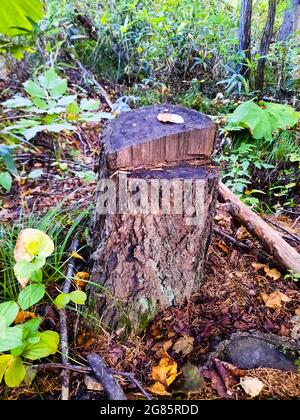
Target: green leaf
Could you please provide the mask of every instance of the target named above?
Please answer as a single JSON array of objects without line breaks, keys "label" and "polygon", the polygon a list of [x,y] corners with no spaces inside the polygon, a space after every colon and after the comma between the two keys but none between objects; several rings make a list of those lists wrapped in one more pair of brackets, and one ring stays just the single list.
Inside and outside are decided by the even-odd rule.
[{"label": "green leaf", "polygon": [[80,113],[80,109],[77,103],[75,102],[73,102],[69,104],[67,108],[67,112],[70,114],[77,115]]},{"label": "green leaf", "polygon": [[40,132],[46,131],[51,132],[58,133],[64,130],[74,131],[77,128],[72,125],[68,123],[57,123],[53,124],[45,125],[40,125],[32,127],[33,128],[25,129],[23,132],[24,136],[27,140],[31,140],[33,138]]},{"label": "green leaf", "polygon": [[89,99],[89,100],[84,98],[84,99],[81,100],[80,105],[80,109],[83,111],[96,111],[99,109],[100,105],[100,101],[98,100],[93,99]]},{"label": "green leaf", "polygon": [[68,106],[70,103],[75,102],[76,102],[76,97],[77,99],[76,95],[67,95],[69,96],[64,96],[57,101],[57,105],[60,106]]},{"label": "green leaf", "polygon": [[23,332],[23,328],[22,325],[16,325],[18,326],[10,327],[6,328],[6,330],[2,331],[0,335],[0,352],[8,351],[18,347],[22,345]]},{"label": "green leaf", "polygon": [[9,327],[15,319],[19,311],[19,307],[17,303],[13,301],[9,301],[0,304],[0,318],[3,318],[5,322],[6,327]]},{"label": "green leaf", "polygon": [[296,112],[292,107],[284,104],[271,103],[263,102],[262,104],[265,108],[265,112],[268,113],[271,123],[273,131],[278,131],[278,129],[284,130],[288,128],[292,127],[296,125],[300,118],[300,113]]},{"label": "green leaf", "polygon": [[43,169],[36,169],[32,171],[28,174],[28,178],[32,179],[36,179],[40,178],[43,174]]},{"label": "green leaf", "polygon": [[19,96],[15,96],[14,98],[6,101],[2,102],[2,106],[6,107],[7,108],[25,108],[31,106],[32,106],[32,102],[27,98]]},{"label": "green leaf", "polygon": [[26,371],[24,381],[27,386],[31,386],[32,383],[36,376],[37,372],[38,371],[30,366],[26,366]]},{"label": "green leaf", "polygon": [[39,97],[33,97],[32,100],[33,104],[38,108],[42,110],[48,110],[49,106],[47,102],[43,99]]},{"label": "green leaf", "polygon": [[58,81],[62,80],[61,79],[53,68],[51,68],[38,77],[39,82],[43,88],[44,87],[46,89],[53,89]]},{"label": "green leaf", "polygon": [[7,191],[10,191],[12,184],[12,177],[10,173],[8,172],[1,172],[0,175],[0,186]]},{"label": "green leaf", "polygon": [[1,383],[6,370],[9,365],[12,361],[13,360],[13,356],[11,355],[0,355],[0,383]]},{"label": "green leaf", "polygon": [[5,375],[5,383],[10,387],[16,387],[20,385],[23,380],[25,376],[25,368],[23,364],[21,357],[17,357],[10,363],[6,370]]},{"label": "green leaf", "polygon": [[37,256],[31,261],[30,262],[26,260],[25,259],[17,262],[14,266],[14,272],[18,280],[22,286],[26,286],[28,280],[32,278],[37,278],[35,277],[40,275],[35,273],[39,270],[39,269],[45,265],[45,261],[46,261],[44,256]]},{"label": "green leaf", "polygon": [[67,90],[67,81],[64,79],[58,78],[56,81],[55,86],[50,90],[50,94],[52,98],[59,98],[65,94]]},{"label": "green leaf", "polygon": [[36,332],[39,328],[42,321],[42,318],[38,317],[33,319],[32,319],[28,321],[23,324],[22,324],[24,329],[29,332],[32,333]]},{"label": "green leaf", "polygon": [[31,360],[36,360],[45,357],[49,356],[51,354],[55,354],[58,348],[59,340],[59,336],[57,332],[51,331],[45,331],[40,334],[40,343],[27,345],[22,355],[24,357]]},{"label": "green leaf", "polygon": [[79,290],[75,290],[77,291],[74,291],[69,294],[71,301],[77,304],[81,305],[85,303],[87,297],[85,292]]},{"label": "green leaf", "polygon": [[32,280],[34,282],[41,283],[43,279],[43,271],[40,269],[37,270],[31,275],[30,280]]},{"label": "green leaf", "polygon": [[271,123],[269,118],[259,106],[251,100],[245,102],[237,107],[233,114],[229,118],[229,122],[236,124],[245,128],[248,128],[255,139],[259,139],[264,138],[268,140],[272,140],[272,130]]},{"label": "green leaf", "polygon": [[43,98],[45,97],[45,90],[32,80],[27,80],[23,85],[25,90],[30,96],[34,97]]},{"label": "green leaf", "polygon": [[42,299],[45,293],[45,286],[42,284],[38,283],[36,284],[29,284],[31,285],[25,287],[20,293],[18,299],[19,304],[22,310],[25,310],[32,306],[38,302]]},{"label": "green leaf", "polygon": [[70,299],[70,294],[66,293],[60,293],[56,298],[54,302],[58,309],[62,309],[69,303],[71,298]]},{"label": "green leaf", "polygon": [[[42,18],[44,14],[42,1],[38,0],[1,0],[0,17],[0,33],[5,35],[12,36],[17,35],[21,33],[25,33],[32,30],[32,22],[38,22]],[[23,32],[19,27],[20,28],[24,28]]]}]

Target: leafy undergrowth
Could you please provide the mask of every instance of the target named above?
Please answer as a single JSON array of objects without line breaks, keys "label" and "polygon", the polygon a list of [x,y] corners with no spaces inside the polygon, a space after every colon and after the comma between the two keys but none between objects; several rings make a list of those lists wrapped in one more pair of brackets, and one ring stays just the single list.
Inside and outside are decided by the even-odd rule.
[{"label": "leafy undergrowth", "polygon": [[[299,314],[300,291],[296,283],[283,277],[272,260],[260,259],[263,252],[259,244],[242,229],[234,233],[231,226],[231,218],[220,206],[215,219],[215,227],[239,239],[243,243],[254,247],[251,251],[245,253],[233,247],[218,235],[214,235],[210,248],[205,280],[200,290],[184,308],[171,308],[160,314],[143,337],[131,336],[125,341],[119,342],[117,337],[104,331],[89,328],[85,322],[78,323],[77,313],[71,312],[69,316],[70,351],[72,360],[85,364],[86,356],[89,352],[99,353],[110,366],[118,370],[133,372],[147,389],[153,385],[153,367],[157,366],[167,352],[179,372],[187,361],[201,367],[205,379],[204,386],[200,392],[189,395],[179,394],[176,398],[207,399],[247,399],[251,397],[245,393],[236,378],[240,375],[256,378],[264,384],[264,388],[259,395],[259,399],[274,399],[300,398],[300,375],[269,369],[255,369],[242,372],[229,365],[223,364],[223,370],[219,371],[208,363],[209,356],[219,342],[227,338],[233,333],[254,330],[279,336],[289,338],[295,334],[295,314]],[[61,387],[58,371],[39,371],[33,386],[29,387],[23,386],[6,393],[7,399],[59,399]],[[73,372],[71,383],[71,399],[104,399],[103,393],[87,390],[82,374]],[[125,378],[119,377],[121,385],[130,399],[143,398],[137,389]],[[53,329],[59,330],[59,319],[56,311],[50,310],[46,315]],[[286,219],[280,221],[287,226],[292,224],[290,220]],[[59,361],[59,356],[54,356],[53,361]],[[279,292],[282,299],[275,299]],[[215,366],[222,362],[214,360]],[[299,226],[294,228],[299,235]],[[155,398],[165,398],[155,394]],[[227,372],[224,377],[224,368]],[[223,371],[223,376],[218,373]]]},{"label": "leafy undergrowth", "polygon": [[[297,328],[295,318],[300,312],[300,291],[293,279],[285,279],[272,259],[267,258],[261,245],[240,228],[237,232],[231,217],[219,206],[214,226],[249,246],[249,251],[243,252],[218,234],[214,234],[210,248],[205,279],[200,291],[182,308],[175,307],[162,312],[153,323],[143,337],[131,336],[122,344],[114,334],[103,331],[96,320],[91,318],[83,307],[80,313],[70,310],[68,316],[70,356],[72,362],[85,365],[87,354],[92,351],[100,354],[110,366],[118,370],[133,372],[146,389],[154,389],[153,368],[159,366],[167,352],[175,379],[187,361],[201,367],[205,381],[201,392],[174,394],[173,398],[212,399],[246,399],[250,398],[238,384],[240,372],[215,360],[212,368],[210,356],[219,342],[230,337],[232,333],[254,330],[264,333],[272,333],[282,337],[293,337]],[[103,127],[101,123],[96,126],[83,125],[73,134],[60,134],[54,137],[42,132],[32,141],[36,149],[24,147],[16,156],[16,164],[20,174],[11,191],[3,194],[0,221],[7,227],[17,225],[16,221],[33,213],[38,216],[60,205],[63,215],[69,214],[70,221],[63,219],[67,230],[77,216],[70,209],[87,209],[92,202],[96,179],[93,171],[96,171],[99,152],[99,135]],[[300,376],[294,373],[288,373],[270,369],[255,369],[242,374],[259,379],[265,385],[258,398],[267,399],[300,398]],[[0,395],[7,399],[59,399],[61,392],[60,371],[53,370],[39,371],[32,385],[10,389],[0,386]],[[87,390],[83,374],[72,372],[71,377],[71,399],[104,399],[104,393]],[[52,305],[39,305],[35,310],[43,319],[43,326],[59,332],[59,313]],[[129,399],[143,398],[133,384],[124,377],[117,377]],[[277,219],[274,215],[273,220],[300,236],[300,223],[288,218]],[[63,279],[58,275],[53,278],[53,283],[49,289],[49,294],[61,287]],[[89,271],[87,265],[79,259],[76,269],[81,272]],[[173,394],[163,383],[159,388],[161,394]],[[65,242],[63,268],[70,256]],[[60,363],[60,355],[56,354],[49,360]],[[154,393],[154,398],[164,398],[164,396]],[[102,103],[102,110],[106,111],[106,105]],[[62,221],[62,216],[57,215],[57,219]],[[61,237],[66,232],[62,228]],[[219,373],[227,371],[225,376]]]}]

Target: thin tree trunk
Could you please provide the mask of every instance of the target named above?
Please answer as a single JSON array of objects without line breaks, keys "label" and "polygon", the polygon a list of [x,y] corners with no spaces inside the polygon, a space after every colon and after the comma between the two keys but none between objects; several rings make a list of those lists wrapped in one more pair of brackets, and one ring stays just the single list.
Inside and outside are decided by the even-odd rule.
[{"label": "thin tree trunk", "polygon": [[277,0],[269,0],[269,4],[267,21],[265,26],[263,35],[261,40],[259,53],[261,57],[258,62],[256,78],[255,82],[255,86],[256,90],[262,91],[264,87],[265,70],[266,60],[266,55],[268,54],[272,38],[274,31],[274,25],[276,13]]},{"label": "thin tree trunk", "polygon": [[252,8],[252,0],[242,0],[240,15],[239,37],[239,41],[238,48],[239,52],[244,54],[244,58],[240,65],[239,72],[242,75],[248,80],[250,76],[250,70],[246,60],[250,61],[251,57],[250,49],[251,43],[251,30]]},{"label": "thin tree trunk", "polygon": [[291,3],[287,2],[287,5],[285,11],[283,24],[280,30],[278,40],[281,41],[286,41],[289,37],[290,36],[298,30],[299,30],[300,24],[300,0],[291,0]]}]

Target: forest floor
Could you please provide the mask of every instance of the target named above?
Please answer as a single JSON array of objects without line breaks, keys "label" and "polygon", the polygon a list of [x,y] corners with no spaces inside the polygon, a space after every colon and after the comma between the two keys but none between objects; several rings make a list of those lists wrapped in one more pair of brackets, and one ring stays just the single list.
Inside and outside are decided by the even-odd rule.
[{"label": "forest floor", "polygon": [[[300,289],[294,281],[284,279],[271,257],[267,257],[259,242],[241,227],[237,226],[219,203],[214,222],[214,232],[209,252],[205,279],[199,292],[182,308],[174,307],[161,313],[142,337],[132,335],[125,341],[121,341],[113,334],[103,331],[96,331],[83,321],[78,326],[76,313],[69,313],[70,355],[72,359],[85,364],[86,355],[92,351],[100,354],[109,366],[119,371],[130,371],[148,389],[153,383],[151,376],[151,368],[158,364],[165,352],[178,364],[179,368],[189,361],[201,368],[205,383],[201,391],[188,397],[194,399],[251,399],[238,384],[241,376],[257,377],[264,385],[258,399],[300,399],[300,374],[265,368],[242,370],[224,362],[220,362],[213,352],[217,344],[237,332],[257,331],[285,338],[296,338],[297,328],[300,329]],[[74,207],[86,208],[93,203],[94,182],[86,182],[79,176],[80,172],[97,169],[99,150],[99,138],[102,129],[102,125],[81,127],[79,133],[70,136],[61,135],[57,138],[41,135],[33,141],[38,151],[26,150],[17,156],[17,166],[24,172],[28,173],[34,169],[43,169],[43,175],[38,179],[22,179],[10,192],[4,195],[0,217],[1,223],[13,224],[22,212],[42,213],[60,204],[66,209]],[[7,395],[7,399],[58,399],[61,392],[59,370],[39,371],[34,386],[22,386],[13,390]],[[71,399],[103,399],[103,392],[88,390],[81,373],[73,372],[71,376]],[[300,238],[300,221],[283,216],[277,217],[267,216]],[[129,399],[142,398],[142,395],[126,377],[118,376],[120,383]],[[59,330],[58,312],[53,310],[46,315],[51,318],[51,326]],[[63,166],[56,165],[55,153],[59,154],[59,159]],[[181,352],[174,344],[181,340]],[[225,237],[222,232],[230,236],[234,241]],[[242,244],[247,245],[248,250],[243,249]],[[153,394],[154,398],[165,398]],[[59,362],[59,355],[53,360]],[[108,107],[103,103],[103,111]]]}]

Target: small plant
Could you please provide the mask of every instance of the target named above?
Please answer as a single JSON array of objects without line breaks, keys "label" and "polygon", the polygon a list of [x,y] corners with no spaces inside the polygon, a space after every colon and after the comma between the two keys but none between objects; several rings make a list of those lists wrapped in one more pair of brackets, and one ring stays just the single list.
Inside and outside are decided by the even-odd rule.
[{"label": "small plant", "polygon": [[[34,312],[27,311],[41,301],[46,293],[46,289],[43,280],[43,268],[46,262],[46,258],[50,257],[54,251],[54,244],[51,238],[40,230],[27,228],[20,231],[14,250],[15,265],[13,269],[17,279],[22,288],[17,297],[17,302],[12,300],[0,304],[0,383],[3,378],[7,386],[12,387],[19,386],[25,377],[31,376],[31,380],[33,379],[29,361],[41,359],[57,352],[59,341],[59,336],[57,332],[49,330],[40,332],[39,328],[43,319],[36,316]],[[86,297],[85,293],[79,290],[68,293],[62,293],[58,295],[55,301],[58,308],[63,308],[71,301],[77,304],[84,304]],[[26,322],[28,316],[33,318]]]},{"label": "small plant", "polygon": [[38,76],[37,80],[29,80],[23,84],[28,97],[24,97],[19,95],[2,103],[2,105],[5,111],[14,109],[25,113],[25,116],[20,115],[20,119],[14,125],[9,125],[2,130],[1,134],[23,136],[28,142],[40,132],[45,131],[54,133],[58,133],[64,130],[72,131],[76,130],[75,122],[97,122],[104,118],[109,119],[114,117],[109,113],[99,111],[100,102],[97,100],[84,98],[78,103],[77,95],[67,95],[67,81],[59,76],[53,68]]},{"label": "small plant", "polygon": [[[300,273],[296,273],[291,270],[288,270],[288,274],[285,275],[284,279],[287,280],[292,280],[296,282],[300,281]],[[300,363],[300,360],[299,361]]]}]

